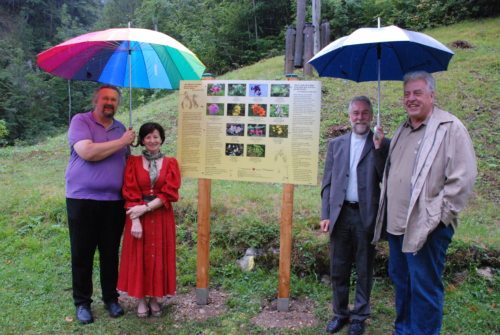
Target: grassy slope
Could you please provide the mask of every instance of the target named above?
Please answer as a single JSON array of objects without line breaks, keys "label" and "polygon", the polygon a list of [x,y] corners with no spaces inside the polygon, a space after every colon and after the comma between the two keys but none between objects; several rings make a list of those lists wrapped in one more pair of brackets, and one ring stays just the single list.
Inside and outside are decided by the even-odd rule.
[{"label": "grassy slope", "polygon": [[[0,215],[0,312],[0,328],[6,334],[89,333],[111,334],[160,333],[193,334],[264,333],[248,321],[259,311],[261,299],[273,299],[276,295],[277,280],[276,268],[262,269],[249,274],[241,274],[233,262],[249,246],[276,245],[281,187],[275,184],[245,183],[214,181],[211,263],[211,285],[217,285],[230,292],[228,312],[223,316],[204,323],[188,321],[178,325],[170,315],[157,321],[140,322],[131,314],[120,320],[108,320],[97,301],[94,308],[99,319],[94,325],[83,328],[73,322],[64,321],[66,316],[73,316],[70,288],[69,250],[64,203],[64,172],[68,153],[65,134],[35,146],[0,149],[0,201],[2,208]],[[471,132],[479,161],[480,175],[476,189],[477,195],[463,215],[456,239],[499,249],[498,218],[499,181],[497,176],[498,158],[499,59],[500,46],[497,38],[500,19],[464,23],[450,27],[431,30],[429,34],[447,44],[458,39],[470,41],[476,48],[456,51],[448,71],[437,74],[439,106],[459,116]],[[322,285],[308,272],[314,265],[316,254],[325,253],[326,238],[315,233],[319,208],[318,187],[296,187],[294,219],[295,259],[297,273],[306,273],[304,278],[292,275],[292,297],[310,297],[317,302],[316,314],[321,323],[317,328],[302,330],[301,334],[319,333],[328,317],[329,288]],[[447,306],[443,334],[493,334],[499,331],[494,305],[498,300],[498,279],[492,284],[474,275],[460,285],[448,285]],[[176,206],[179,216],[179,292],[187,291],[195,286],[196,196],[196,181],[185,179],[182,191],[183,198]],[[361,94],[376,98],[376,83],[357,84],[330,78],[323,80],[322,138],[321,153],[322,158],[328,126],[346,124],[345,105],[350,96]],[[137,125],[149,120],[160,121],[167,129],[166,154],[175,154],[177,95],[173,94],[135,111]],[[388,334],[393,315],[391,290],[386,278],[377,278],[374,291],[374,313],[369,330],[371,334]],[[382,87],[382,120],[391,134],[405,115],[400,106],[401,82],[383,82]],[[277,57],[225,75],[223,79],[282,79],[283,58]],[[99,296],[97,278],[95,298]],[[121,117],[126,118],[122,107]]]}]

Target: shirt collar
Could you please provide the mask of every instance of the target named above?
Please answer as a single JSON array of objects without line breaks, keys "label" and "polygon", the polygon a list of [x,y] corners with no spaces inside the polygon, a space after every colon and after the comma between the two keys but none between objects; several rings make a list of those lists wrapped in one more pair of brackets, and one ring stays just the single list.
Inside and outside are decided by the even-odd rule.
[{"label": "shirt collar", "polygon": [[414,131],[418,130],[427,125],[432,114],[432,113],[427,116],[427,117],[418,127],[414,128],[411,123],[410,119],[408,117],[407,119],[403,125],[403,127],[407,128],[411,128],[412,131]]},{"label": "shirt collar", "polygon": [[351,132],[351,139],[357,140],[362,141],[360,140],[364,140],[368,137],[369,131],[364,134],[361,135],[356,133],[354,132],[355,131]]},{"label": "shirt collar", "polygon": [[104,128],[109,131],[110,130],[116,128],[118,126],[117,123],[113,117],[113,123],[107,128],[106,128],[94,118],[93,114],[93,110],[92,110],[89,112],[90,116],[89,116],[92,121],[96,124]]}]

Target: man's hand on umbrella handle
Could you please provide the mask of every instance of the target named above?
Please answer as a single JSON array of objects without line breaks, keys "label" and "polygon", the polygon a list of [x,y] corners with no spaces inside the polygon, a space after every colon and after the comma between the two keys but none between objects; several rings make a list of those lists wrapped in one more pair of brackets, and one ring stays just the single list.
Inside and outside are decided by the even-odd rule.
[{"label": "man's hand on umbrella handle", "polygon": [[381,146],[385,135],[384,134],[383,127],[379,125],[374,127],[374,132],[373,141],[375,149],[379,149]]},{"label": "man's hand on umbrella handle", "polygon": [[130,145],[134,142],[136,135],[135,131],[131,128],[127,129],[121,138],[126,145]]}]

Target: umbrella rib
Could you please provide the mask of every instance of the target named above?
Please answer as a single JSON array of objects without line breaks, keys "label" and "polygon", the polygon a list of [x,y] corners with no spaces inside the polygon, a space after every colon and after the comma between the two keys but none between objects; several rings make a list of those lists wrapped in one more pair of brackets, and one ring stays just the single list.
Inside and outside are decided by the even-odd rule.
[{"label": "umbrella rib", "polygon": [[[358,70],[356,76],[355,75],[356,80],[354,81],[359,82],[360,82],[361,71],[363,67],[361,66],[357,66]],[[369,47],[364,49],[363,56],[361,59],[366,59],[366,56],[368,53],[373,47]]]}]

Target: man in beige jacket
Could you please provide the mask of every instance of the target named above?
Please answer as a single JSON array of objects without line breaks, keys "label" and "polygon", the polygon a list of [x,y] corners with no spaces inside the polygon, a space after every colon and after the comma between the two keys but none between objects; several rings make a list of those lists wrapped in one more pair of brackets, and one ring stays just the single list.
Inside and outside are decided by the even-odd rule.
[{"label": "man in beige jacket", "polygon": [[[381,196],[374,236],[374,242],[378,241],[383,233],[387,233],[390,251],[389,260],[389,274],[395,287],[396,318],[394,335],[434,335],[440,332],[443,312],[444,290],[442,279],[446,251],[457,226],[457,214],[464,208],[472,190],[477,171],[475,154],[469,134],[459,119],[434,105],[435,83],[434,78],[427,72],[420,71],[407,74],[404,79],[404,95],[403,102],[408,118],[396,131],[391,143],[383,177]],[[380,130],[376,133],[382,138],[384,133]]]}]

